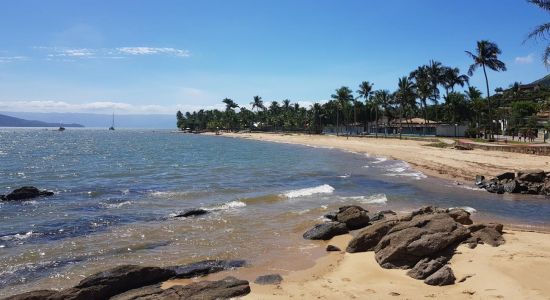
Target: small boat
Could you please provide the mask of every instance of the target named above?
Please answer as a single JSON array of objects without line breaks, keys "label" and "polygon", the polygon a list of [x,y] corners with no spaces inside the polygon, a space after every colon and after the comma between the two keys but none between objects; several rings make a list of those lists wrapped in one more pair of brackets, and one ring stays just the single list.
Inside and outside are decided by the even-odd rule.
[{"label": "small boat", "polygon": [[114,114],[113,112],[112,119],[112,124],[110,128],[109,126],[109,130],[115,131],[113,130],[115,130],[114,123]]},{"label": "small boat", "polygon": [[58,131],[65,131],[65,127],[61,126],[58,128]]}]

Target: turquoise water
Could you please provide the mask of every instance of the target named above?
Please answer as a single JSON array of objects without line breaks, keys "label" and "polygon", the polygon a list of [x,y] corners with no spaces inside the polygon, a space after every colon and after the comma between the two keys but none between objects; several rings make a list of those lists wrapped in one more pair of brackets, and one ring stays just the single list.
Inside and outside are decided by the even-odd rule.
[{"label": "turquoise water", "polygon": [[[37,288],[63,288],[72,285],[84,276],[115,264],[130,263],[153,265],[172,265],[208,258],[241,258],[258,265],[289,267],[284,262],[286,258],[298,255],[313,257],[319,243],[301,240],[301,234],[308,226],[321,219],[323,214],[344,204],[360,204],[372,211],[387,209],[405,211],[422,205],[433,204],[445,207],[467,207],[475,210],[474,217],[480,219],[496,219],[508,223],[536,226],[550,226],[550,201],[543,197],[508,196],[494,195],[465,186],[427,177],[411,169],[406,163],[341,151],[210,136],[178,134],[167,131],[118,130],[114,131],[69,129],[64,132],[33,129],[0,129],[0,195],[25,184],[55,191],[55,196],[28,201],[0,203],[0,294],[10,294]],[[173,218],[178,212],[199,206],[212,212],[201,218]]]}]

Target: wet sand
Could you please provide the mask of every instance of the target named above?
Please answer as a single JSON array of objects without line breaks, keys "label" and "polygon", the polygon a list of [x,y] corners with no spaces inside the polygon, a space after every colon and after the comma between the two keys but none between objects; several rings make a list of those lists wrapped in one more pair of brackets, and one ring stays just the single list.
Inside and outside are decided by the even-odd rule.
[{"label": "wet sand", "polygon": [[543,156],[495,151],[475,150],[458,150],[447,148],[439,148],[428,146],[429,141],[387,139],[381,138],[339,137],[327,135],[288,134],[272,133],[222,133],[226,137],[234,137],[264,141],[295,144],[318,147],[325,147],[363,153],[371,155],[386,157],[407,162],[415,169],[431,176],[461,182],[472,183],[476,175],[494,176],[501,173],[513,170],[530,169],[543,169],[550,172],[550,156]]}]

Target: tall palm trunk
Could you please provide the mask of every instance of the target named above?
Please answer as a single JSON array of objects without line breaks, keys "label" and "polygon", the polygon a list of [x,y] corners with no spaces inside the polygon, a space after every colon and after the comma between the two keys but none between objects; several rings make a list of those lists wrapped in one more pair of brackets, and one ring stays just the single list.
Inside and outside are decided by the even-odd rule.
[{"label": "tall palm trunk", "polygon": [[337,122],[336,133],[337,137],[339,134],[339,109],[336,109]]},{"label": "tall palm trunk", "polygon": [[483,69],[486,82],[487,96],[488,115],[489,119],[489,125],[490,131],[489,133],[491,138],[494,138],[493,133],[493,127],[492,112],[490,100],[490,94],[488,78],[486,70],[485,64],[483,64]]},{"label": "tall palm trunk", "polygon": [[378,136],[378,127],[379,129],[378,124],[378,109],[376,106],[375,111],[375,117],[376,127],[375,131],[376,129],[375,135],[377,139]]}]

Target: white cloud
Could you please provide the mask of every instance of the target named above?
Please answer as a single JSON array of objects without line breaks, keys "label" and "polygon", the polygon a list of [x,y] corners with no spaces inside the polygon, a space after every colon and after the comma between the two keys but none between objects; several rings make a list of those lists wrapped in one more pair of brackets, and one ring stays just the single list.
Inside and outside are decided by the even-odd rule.
[{"label": "white cloud", "polygon": [[533,63],[534,59],[534,54],[532,53],[526,56],[520,57],[516,57],[515,59],[515,63],[518,64],[529,64]]},{"label": "white cloud", "polygon": [[7,63],[19,61],[23,61],[28,59],[27,57],[23,56],[0,56],[0,63]]},{"label": "white cloud", "polygon": [[135,55],[146,55],[161,54],[172,55],[180,57],[186,57],[190,56],[190,52],[188,50],[172,48],[168,48],[146,47],[121,47],[116,49],[122,54]]},{"label": "white cloud", "polygon": [[200,110],[201,109],[224,109],[222,104],[210,106],[185,104],[167,105],[139,105],[121,102],[102,101],[82,103],[72,103],[61,101],[44,100],[42,101],[0,101],[0,111],[23,112],[52,112],[63,113],[67,112],[84,113],[108,113],[115,112],[118,114],[172,114],[179,110],[183,112]]}]

